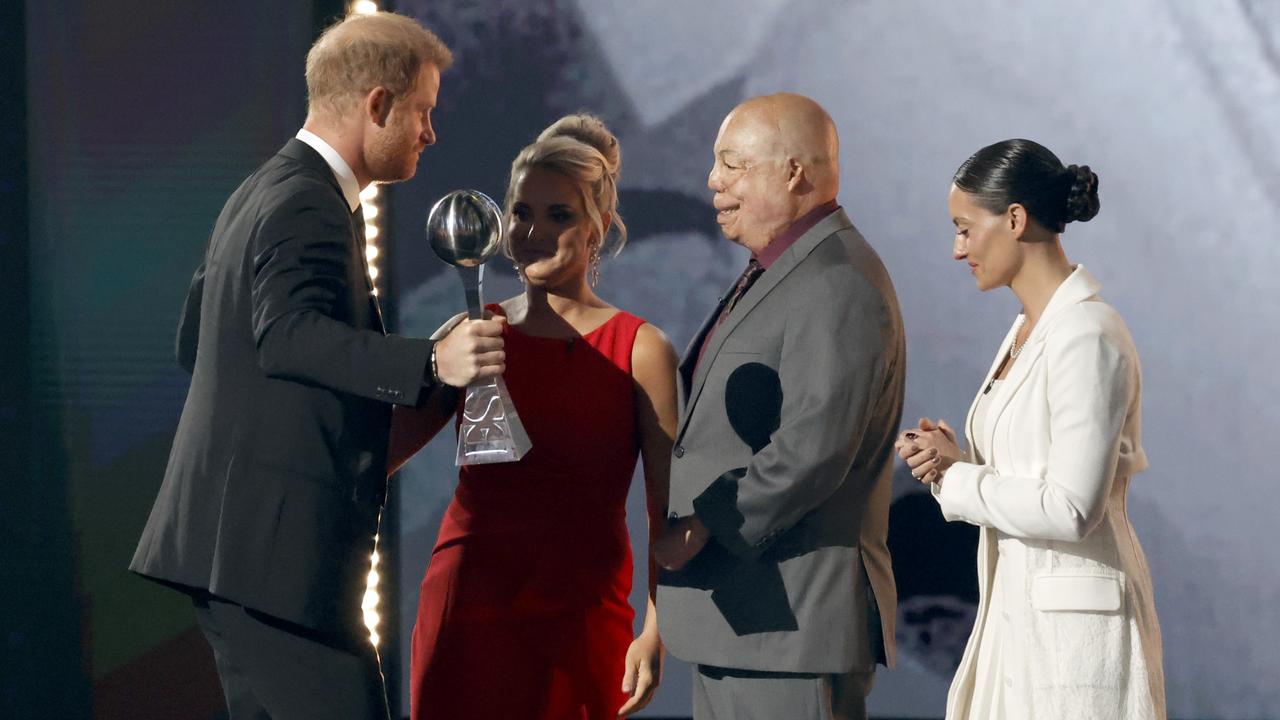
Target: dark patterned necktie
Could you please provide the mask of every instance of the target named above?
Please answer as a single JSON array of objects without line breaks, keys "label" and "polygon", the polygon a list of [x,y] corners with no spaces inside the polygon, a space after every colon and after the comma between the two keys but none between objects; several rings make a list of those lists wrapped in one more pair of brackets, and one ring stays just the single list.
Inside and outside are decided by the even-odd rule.
[{"label": "dark patterned necktie", "polygon": [[712,327],[705,335],[695,363],[695,372],[713,336],[732,310],[751,286],[764,272],[764,267],[753,257],[732,290],[728,299]]},{"label": "dark patterned necktie", "polygon": [[721,314],[721,321],[728,315],[751,286],[764,271],[763,266],[753,257],[736,284]]}]

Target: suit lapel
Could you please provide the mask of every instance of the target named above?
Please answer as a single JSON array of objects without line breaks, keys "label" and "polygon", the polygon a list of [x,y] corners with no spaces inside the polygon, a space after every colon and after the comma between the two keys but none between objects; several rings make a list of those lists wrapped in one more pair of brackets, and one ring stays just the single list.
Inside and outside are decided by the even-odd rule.
[{"label": "suit lapel", "polygon": [[[706,339],[708,333],[715,329],[716,323],[736,285],[736,281],[721,295],[715,309],[706,319],[686,350],[679,369],[682,410],[676,436],[677,443],[682,436],[692,409],[693,401],[693,392],[695,373],[700,377],[705,375],[705,366],[710,359],[702,351],[702,346]],[[703,373],[696,373],[700,369],[704,369]],[[701,356],[704,362],[698,362]]]},{"label": "suit lapel", "polygon": [[804,234],[769,267],[740,299],[728,317],[715,329],[714,324],[725,301],[732,289],[723,297],[716,311],[708,320],[699,336],[705,338],[706,333],[714,329],[706,349],[701,354],[701,363],[697,360],[698,344],[693,345],[686,354],[685,364],[690,362],[688,355],[695,354],[692,360],[693,365],[688,398],[676,437],[678,442],[682,436],[705,383],[706,377],[720,350],[736,328],[757,308],[765,297],[776,287],[823,241],[838,231],[853,227],[844,210],[837,210],[820,221]]},{"label": "suit lapel", "polygon": [[708,333],[714,326],[733,291],[736,282],[720,295],[715,309],[704,321],[686,349],[679,367],[679,374],[681,381],[681,394],[684,401],[688,400],[693,382],[693,377],[698,361],[700,351]]},{"label": "suit lapel", "polygon": [[[985,441],[984,445],[990,455],[994,454],[993,445],[995,428],[1000,416],[1030,372],[1044,350],[1043,338],[1029,339],[1014,363],[1005,379],[994,391],[990,407],[985,415],[983,428],[979,429]],[[991,462],[992,458],[988,456],[987,461]],[[1009,349],[1006,345],[1005,352]]]},{"label": "suit lapel", "polygon": [[[976,429],[981,433],[989,452],[993,452],[994,432],[999,418],[1045,349],[1047,335],[1058,315],[1065,309],[1095,296],[1101,287],[1082,265],[1077,265],[1071,275],[1056,289],[1036,326],[1032,331],[1005,379],[998,388],[984,419],[984,426]],[[983,386],[985,388],[1010,347],[1018,326],[1016,321],[1000,350]],[[969,425],[973,414],[971,409]]]},{"label": "suit lapel", "polygon": [[1071,275],[1062,282],[1051,297],[1036,327],[1032,330],[1031,338],[1042,337],[1046,334],[1059,313],[1065,309],[1096,296],[1102,287],[1081,264],[1076,266]]},{"label": "suit lapel", "polygon": [[970,444],[970,459],[976,460],[976,455],[973,451],[975,439],[979,437],[978,432],[984,431],[985,428],[977,428],[973,426],[974,415],[978,404],[982,396],[993,381],[995,375],[1015,336],[1020,323],[1016,320],[1005,337],[981,385],[978,393],[971,404],[965,422],[965,432]]},{"label": "suit lapel", "polygon": [[[308,144],[294,138],[288,141],[278,154],[295,161],[322,177],[334,189],[338,200],[344,208],[349,208],[348,202],[333,170],[319,153]],[[359,256],[363,273],[365,290],[363,294],[368,300],[370,313],[377,331],[385,333],[385,327],[379,302],[377,296],[373,294],[374,287],[369,272],[362,214],[358,206],[354,213],[349,212],[351,234],[355,251]],[[359,289],[353,288],[353,292],[359,293]]]},{"label": "suit lapel", "polygon": [[363,215],[359,206],[356,211],[351,214],[351,227],[354,241],[362,264],[365,287],[377,328],[381,332],[385,333],[385,327],[378,298],[374,291],[375,287],[369,269],[367,253],[367,245],[364,232]]}]

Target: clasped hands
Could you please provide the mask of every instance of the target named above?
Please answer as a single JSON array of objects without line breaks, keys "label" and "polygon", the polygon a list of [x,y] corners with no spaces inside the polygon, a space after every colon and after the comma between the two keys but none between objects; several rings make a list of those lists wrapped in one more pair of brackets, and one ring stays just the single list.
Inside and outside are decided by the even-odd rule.
[{"label": "clasped hands", "polygon": [[917,427],[906,430],[900,434],[895,444],[895,450],[908,466],[914,478],[926,484],[938,483],[952,464],[963,459],[963,454],[957,444],[955,431],[944,421],[934,422],[927,418],[921,418]]}]

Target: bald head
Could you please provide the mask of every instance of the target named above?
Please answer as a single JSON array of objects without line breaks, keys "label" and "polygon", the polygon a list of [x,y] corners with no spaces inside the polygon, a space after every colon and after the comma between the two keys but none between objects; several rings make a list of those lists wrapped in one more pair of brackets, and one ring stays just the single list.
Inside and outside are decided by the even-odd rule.
[{"label": "bald head", "polygon": [[808,97],[792,93],[778,93],[748,99],[735,108],[725,119],[725,125],[738,122],[758,135],[761,149],[771,154],[776,161],[795,161],[805,170],[818,195],[824,196],[822,202],[834,199],[838,191],[839,173],[839,140],[835,125],[829,114],[816,102]]},{"label": "bald head", "polygon": [[717,219],[727,238],[758,252],[798,219],[811,210],[836,199],[839,187],[839,139],[834,123],[826,111],[812,99],[791,92],[747,99],[731,111],[721,125],[715,148],[716,162],[708,178],[708,186],[716,192],[714,204],[718,212]]}]

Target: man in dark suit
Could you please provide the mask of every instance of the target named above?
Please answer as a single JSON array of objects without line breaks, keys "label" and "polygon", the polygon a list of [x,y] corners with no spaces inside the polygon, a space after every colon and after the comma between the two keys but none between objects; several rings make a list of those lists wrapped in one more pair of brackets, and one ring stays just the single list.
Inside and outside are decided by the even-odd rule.
[{"label": "man in dark suit", "polygon": [[368,273],[358,196],[369,183],[399,181],[413,176],[420,153],[436,140],[429,118],[450,53],[437,37],[406,16],[381,13],[349,18],[325,31],[307,56],[308,116],[303,130],[243,183],[224,205],[180,316],[177,360],[194,374],[162,485],[130,569],[193,595],[201,628],[211,644],[232,718],[387,718],[387,706],[376,653],[362,624],[361,604],[386,486],[389,426],[392,404],[413,405],[436,389],[502,373],[504,359],[499,321],[464,322],[438,342],[386,334]]},{"label": "man in dark suit", "polygon": [[709,183],[723,234],[753,252],[747,270],[703,325],[680,364],[682,409],[671,460],[670,525],[653,550],[656,561],[668,570],[660,579],[657,607],[663,641],[673,654],[694,664],[694,718],[777,719],[863,718],[876,662],[892,663],[895,590],[886,542],[893,447],[903,401],[905,345],[897,298],[884,266],[836,202],[839,182],[838,140],[833,121],[817,103],[797,95],[783,94],[750,99],[732,111],[720,127]]}]

